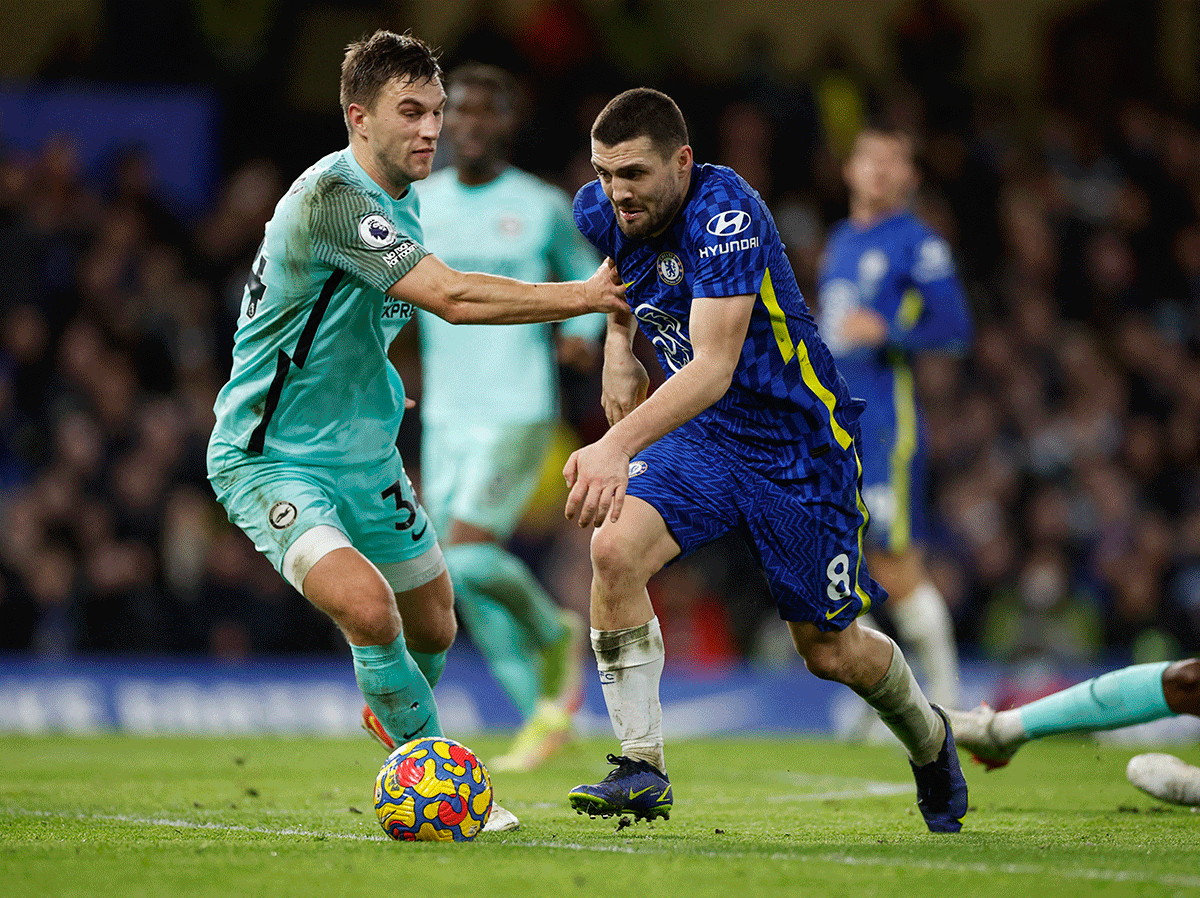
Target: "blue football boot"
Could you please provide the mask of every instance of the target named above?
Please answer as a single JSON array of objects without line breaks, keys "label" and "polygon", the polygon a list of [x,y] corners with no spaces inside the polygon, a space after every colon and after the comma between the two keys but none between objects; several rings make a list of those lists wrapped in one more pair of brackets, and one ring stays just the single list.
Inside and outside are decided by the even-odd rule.
[{"label": "blue football boot", "polygon": [[961,819],[968,811],[968,788],[960,764],[949,720],[941,708],[932,704],[933,709],[945,722],[946,736],[937,758],[924,766],[918,767],[910,762],[917,785],[918,805],[930,832],[958,833],[961,829]]},{"label": "blue football boot", "polygon": [[584,784],[577,786],[568,793],[569,802],[578,813],[593,816],[608,817],[619,814],[631,814],[636,819],[652,820],[658,818],[668,819],[673,802],[671,785],[667,776],[645,761],[609,754],[606,761],[617,766],[601,782],[593,785]]}]

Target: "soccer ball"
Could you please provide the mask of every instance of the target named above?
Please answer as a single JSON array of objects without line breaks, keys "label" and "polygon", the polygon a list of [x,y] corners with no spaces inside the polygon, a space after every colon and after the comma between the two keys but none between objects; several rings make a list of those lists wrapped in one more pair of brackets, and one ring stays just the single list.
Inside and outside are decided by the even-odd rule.
[{"label": "soccer ball", "polygon": [[443,737],[426,737],[406,743],[391,753],[376,777],[374,796],[376,813],[383,828],[393,839],[407,841],[472,841],[488,820],[493,805],[493,792],[489,774],[478,758],[464,745]]}]

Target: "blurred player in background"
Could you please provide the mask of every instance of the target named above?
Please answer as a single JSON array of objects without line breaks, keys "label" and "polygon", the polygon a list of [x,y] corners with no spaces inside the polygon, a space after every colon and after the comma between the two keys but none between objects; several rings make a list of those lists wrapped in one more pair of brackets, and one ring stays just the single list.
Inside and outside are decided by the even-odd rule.
[{"label": "blurred player in background", "polygon": [[[600,112],[591,131],[592,162],[599,178],[581,189],[575,198],[575,221],[588,240],[617,263],[633,312],[610,314],[605,346],[602,401],[611,426],[602,439],[573,453],[563,472],[571,488],[565,512],[582,526],[598,526],[592,540],[591,636],[605,699],[622,754],[607,757],[615,767],[601,783],[576,786],[568,799],[581,814],[668,817],[673,797],[665,765],[659,685],[664,663],[664,640],[645,586],[662,566],[729,531],[740,533],[755,552],[799,653],[815,675],[847,684],[874,707],[910,753],[920,808],[930,831],[958,832],[968,797],[949,726],[922,694],[899,648],[884,634],[859,626],[855,618],[885,595],[868,574],[859,549],[867,519],[859,494],[858,419],[863,403],[851,398],[799,292],[772,216],[757,193],[729,167],[695,164],[682,113],[668,96],[644,87],[618,95]],[[658,352],[667,380],[647,399],[647,374],[632,352],[635,318]]]},{"label": "blurred player in background", "polygon": [[[439,531],[459,613],[494,674],[520,712],[524,725],[507,753],[488,762],[491,770],[530,769],[573,735],[571,716],[583,699],[580,664],[587,634],[580,616],[557,605],[523,562],[505,549],[538,482],[558,417],[557,355],[570,362],[597,360],[604,315],[577,317],[554,329],[550,324],[453,326],[431,313],[419,313],[423,373],[421,494],[424,506]],[[466,64],[448,75],[445,135],[453,152],[453,167],[437,172],[419,186],[426,248],[456,269],[487,272],[532,281],[587,278],[600,260],[573,225],[569,196],[508,163],[516,122],[517,87],[509,74],[493,66]]]},{"label": "blurred player in background", "polygon": [[[1182,714],[1200,716],[1200,659],[1133,665],[1089,680],[1016,708],[997,712],[985,704],[966,713],[947,709],[959,745],[971,752],[975,759],[990,770],[1005,766],[1021,746],[1031,740],[1055,734],[1092,732],[1120,728]],[[1200,806],[1200,769],[1170,755],[1152,752],[1132,757],[1126,771],[1131,783],[1156,798],[1178,804]]]},{"label": "blurred player in background", "polygon": [[[436,57],[420,39],[381,31],[348,47],[342,67],[340,96],[350,145],[321,159],[298,178],[275,208],[247,285],[235,338],[231,378],[218,395],[208,453],[209,478],[231,521],[241,527],[288,581],[338,624],[350,644],[356,678],[382,741],[393,744],[442,733],[433,691],[456,631],[452,587],[433,527],[414,495],[395,443],[405,404],[403,384],[387,356],[388,345],[418,307],[459,323],[546,321],[581,313],[626,308],[605,265],[586,283],[530,284],[496,276],[455,272],[424,249],[413,182],[429,176],[446,100]],[[488,828],[513,828],[517,819],[503,810],[494,812]]]},{"label": "blurred player in background", "polygon": [[[915,354],[928,351],[963,353],[972,335],[969,315],[948,245],[909,210],[917,182],[911,138],[900,132],[870,128],[859,133],[843,170],[850,197],[850,216],[831,230],[819,269],[819,328],[853,396],[867,401],[860,423],[862,430],[863,497],[871,517],[865,552],[871,573],[890,594],[886,612],[903,647],[915,653],[930,700],[945,706],[958,705],[958,663],[953,624],[943,597],[930,578],[925,561],[927,462],[911,363]],[[869,711],[860,723],[858,736],[864,735]]]}]

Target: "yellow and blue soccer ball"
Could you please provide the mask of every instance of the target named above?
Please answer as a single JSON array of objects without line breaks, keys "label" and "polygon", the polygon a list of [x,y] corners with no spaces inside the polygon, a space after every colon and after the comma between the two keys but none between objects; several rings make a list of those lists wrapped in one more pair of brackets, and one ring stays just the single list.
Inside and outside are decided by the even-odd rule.
[{"label": "yellow and blue soccer ball", "polygon": [[471,841],[476,837],[488,820],[493,804],[493,792],[489,774],[480,760],[464,745],[443,737],[427,737],[406,743],[391,753],[377,776],[374,795],[376,813],[384,830],[394,839],[405,841]]}]

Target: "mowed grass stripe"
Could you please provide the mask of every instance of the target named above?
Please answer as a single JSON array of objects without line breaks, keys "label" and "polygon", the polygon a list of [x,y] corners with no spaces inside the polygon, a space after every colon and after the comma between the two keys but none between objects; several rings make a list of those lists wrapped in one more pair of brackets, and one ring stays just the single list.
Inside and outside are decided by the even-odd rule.
[{"label": "mowed grass stripe", "polygon": [[[1187,888],[1200,888],[1200,876],[1187,876],[1121,869],[1064,869],[1058,865],[935,861],[912,858],[888,858],[860,856],[842,851],[818,852],[805,851],[783,852],[776,850],[766,854],[742,850],[700,849],[688,853],[715,859],[749,859],[809,863],[834,863],[846,865],[987,875],[1007,875],[1117,883],[1142,883]],[[341,840],[361,842],[389,842],[385,834],[371,835],[286,827],[249,826],[172,818],[146,818],[122,814],[72,814],[22,809],[5,809],[4,814],[34,818],[54,818],[81,822],[102,821],[142,826],[217,832],[245,833],[277,837],[299,836],[321,840]],[[524,838],[518,833],[484,837],[489,841],[501,841],[505,846],[577,852],[595,852],[640,855],[665,855],[678,853],[676,849],[645,841],[635,844],[596,844]]]}]

